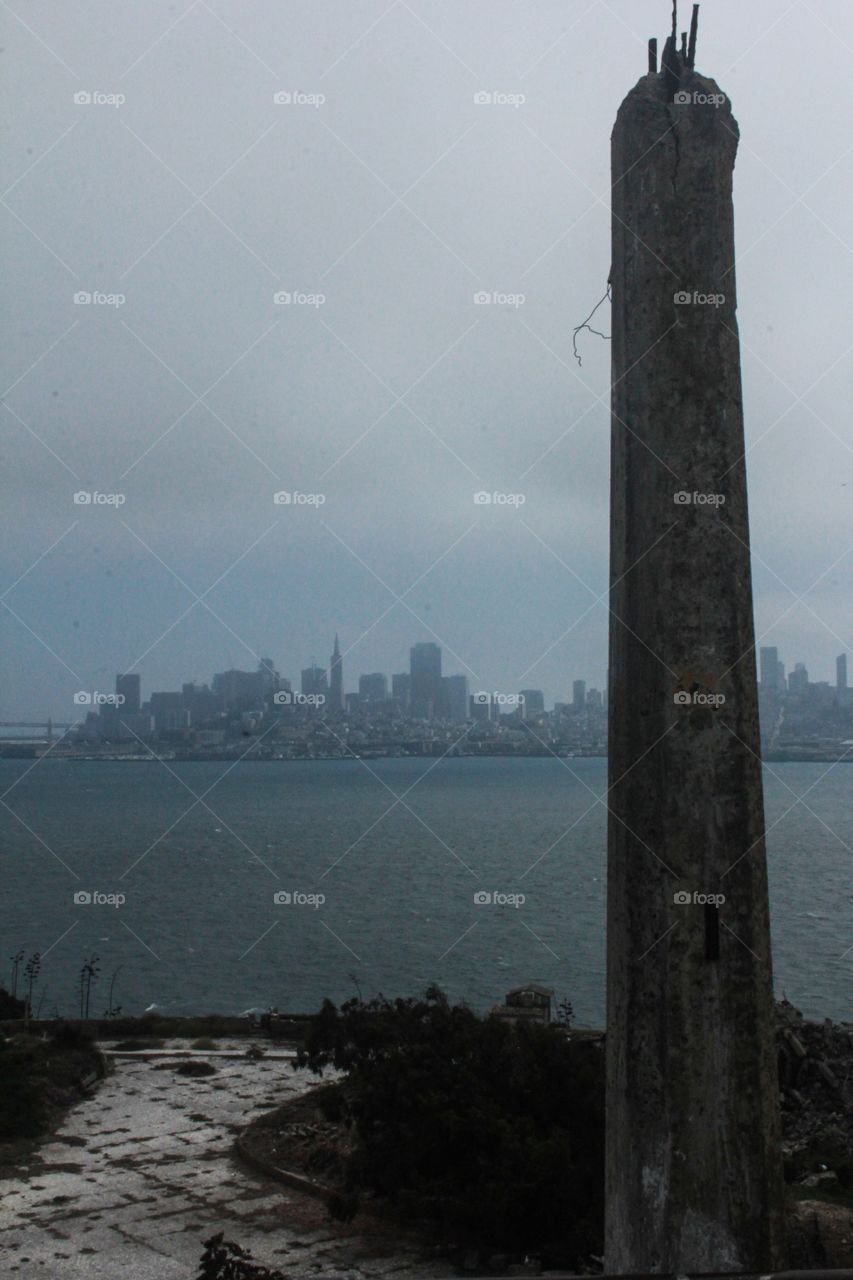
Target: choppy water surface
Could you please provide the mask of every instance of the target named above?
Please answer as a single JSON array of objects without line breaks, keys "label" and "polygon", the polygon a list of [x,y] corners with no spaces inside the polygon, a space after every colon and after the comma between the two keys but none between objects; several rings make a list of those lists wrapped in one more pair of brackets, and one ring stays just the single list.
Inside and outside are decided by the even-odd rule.
[{"label": "choppy water surface", "polygon": [[[537,979],[572,999],[580,1023],[604,1025],[606,812],[599,800],[607,786],[604,760],[513,760],[444,760],[310,762],[147,764],[0,761],[0,784],[14,813],[0,809],[3,899],[0,975],[8,986],[9,957],[20,948],[45,953],[36,995],[44,1014],[74,1011],[83,956],[98,953],[101,973],[90,1008],[100,1014],[106,1009],[110,976],[119,967],[113,1000],[131,1013],[155,1004],[171,1012],[236,1012],[263,1005],[310,1012],[326,995],[338,1001],[356,993],[414,994],[433,980],[482,1011],[517,983]],[[765,777],[776,987],[810,1016],[853,1019],[853,765],[776,764]],[[79,893],[124,896],[124,904],[74,901]],[[508,894],[510,902],[477,904],[475,893]]]}]

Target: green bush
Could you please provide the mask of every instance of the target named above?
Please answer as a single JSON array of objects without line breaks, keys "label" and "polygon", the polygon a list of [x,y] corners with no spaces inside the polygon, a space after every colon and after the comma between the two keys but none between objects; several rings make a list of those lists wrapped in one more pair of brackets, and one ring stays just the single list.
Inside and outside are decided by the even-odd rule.
[{"label": "green bush", "polygon": [[298,1063],[319,1073],[331,1066],[346,1074],[339,1093],[355,1140],[347,1165],[347,1193],[374,1193],[439,1229],[444,1240],[475,1247],[535,1252],[554,1265],[570,1265],[601,1249],[603,1230],[603,1180],[604,1084],[601,1051],[591,1045],[571,1044],[556,1027],[508,1025],[495,1019],[481,1020],[466,1006],[452,1006],[435,986],[421,999],[350,1001],[339,1009],[326,1000],[298,1056]]},{"label": "green bush", "polygon": [[51,1041],[63,1049],[72,1050],[81,1049],[88,1050],[92,1048],[95,1039],[93,1031],[89,1028],[79,1023],[72,1023],[60,1021],[50,1026],[48,1033]]},{"label": "green bush", "polygon": [[0,1020],[24,1019],[26,1012],[26,1001],[18,999],[9,993],[4,987],[0,986]]},{"label": "green bush", "polygon": [[204,1248],[200,1261],[198,1280],[287,1280],[281,1270],[272,1270],[254,1261],[251,1251],[242,1248],[234,1242],[224,1240],[224,1233],[221,1232],[204,1242]]},{"label": "green bush", "polygon": [[113,1052],[136,1052],[146,1050],[155,1050],[163,1048],[165,1041],[161,1039],[151,1038],[143,1039],[130,1039],[117,1042],[113,1047]]},{"label": "green bush", "polygon": [[38,1136],[45,1122],[45,1108],[41,1083],[34,1070],[39,1054],[39,1047],[24,1036],[13,1040],[0,1040],[0,1074],[2,1081],[0,1092],[0,1140]]},{"label": "green bush", "polygon": [[217,1073],[218,1069],[215,1065],[204,1061],[194,1060],[186,1060],[178,1062],[175,1068],[176,1074],[185,1077],[205,1077]]}]

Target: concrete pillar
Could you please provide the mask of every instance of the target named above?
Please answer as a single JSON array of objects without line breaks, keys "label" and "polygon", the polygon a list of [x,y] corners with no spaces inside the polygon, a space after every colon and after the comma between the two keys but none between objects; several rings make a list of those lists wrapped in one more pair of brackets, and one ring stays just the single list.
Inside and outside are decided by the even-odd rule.
[{"label": "concrete pillar", "polygon": [[783,1266],[783,1197],[755,662],[739,350],[736,315],[732,181],[739,129],[717,84],[685,68],[673,102],[663,76],[645,75],[621,104],[612,138],[612,274],[613,334],[608,915],[606,1266],[607,1272],[763,1271]]}]

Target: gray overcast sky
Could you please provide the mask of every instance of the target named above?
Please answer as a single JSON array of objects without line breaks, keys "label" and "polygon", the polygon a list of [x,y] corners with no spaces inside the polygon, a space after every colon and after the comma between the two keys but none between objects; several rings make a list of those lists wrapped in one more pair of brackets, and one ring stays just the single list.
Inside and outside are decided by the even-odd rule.
[{"label": "gray overcast sky", "polygon": [[[645,70],[647,37],[667,32],[669,0],[174,0],[20,0],[4,8],[4,259],[3,561],[2,668],[0,715],[73,718],[76,689],[111,690],[115,672],[136,665],[146,694],[268,655],[293,679],[312,656],[325,663],[338,629],[350,688],[360,672],[405,670],[413,641],[438,639],[446,672],[466,671],[474,688],[541,687],[553,701],[579,676],[600,687],[606,677],[610,344],[582,334],[582,369],[572,357],[572,331],[603,293],[610,265],[609,136],[620,100]],[[729,93],[741,130],[735,201],[757,634],[826,680],[841,649],[853,647],[853,446],[850,431],[850,99],[853,11],[847,0],[704,0],[696,66]],[[524,506],[476,506],[477,490],[524,494]],[[277,490],[326,495],[323,506],[273,504]],[[75,491],[124,494],[124,505],[74,505]],[[524,296],[523,305],[475,305],[476,291]],[[326,296],[322,305],[276,305],[276,292]],[[77,292],[125,296],[123,305],[74,303]],[[524,95],[524,102],[476,103],[474,94]]]}]

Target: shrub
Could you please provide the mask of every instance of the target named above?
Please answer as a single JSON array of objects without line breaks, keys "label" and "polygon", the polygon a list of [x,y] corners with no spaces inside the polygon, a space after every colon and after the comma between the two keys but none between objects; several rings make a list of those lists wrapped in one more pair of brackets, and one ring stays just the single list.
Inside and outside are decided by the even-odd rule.
[{"label": "shrub", "polygon": [[114,1046],[114,1052],[134,1052],[146,1050],[154,1050],[163,1048],[165,1042],[161,1039],[152,1038],[143,1040],[137,1039],[131,1039],[118,1042]]},{"label": "shrub", "polygon": [[204,1061],[192,1060],[186,1060],[178,1063],[175,1069],[177,1074],[184,1077],[205,1077],[217,1073],[218,1068],[212,1064]]},{"label": "shrub", "polygon": [[194,1050],[211,1051],[218,1050],[219,1046],[217,1042],[208,1037],[201,1037],[191,1042],[189,1047]]},{"label": "shrub", "polygon": [[274,1271],[254,1262],[252,1252],[242,1248],[234,1242],[224,1240],[224,1233],[221,1232],[204,1242],[204,1249],[200,1262],[199,1280],[287,1280],[279,1269]]},{"label": "shrub", "polygon": [[12,995],[4,988],[0,986],[0,1020],[24,1019],[26,1012],[26,1003]]},{"label": "shrub", "polygon": [[79,1024],[60,1021],[50,1026],[48,1032],[51,1040],[58,1046],[65,1050],[91,1049],[95,1039],[93,1031],[89,1028]]},{"label": "shrub", "polygon": [[481,1020],[466,1006],[451,1006],[442,992],[432,986],[423,999],[351,1000],[338,1009],[326,1000],[296,1061],[319,1073],[332,1066],[346,1075],[340,1092],[355,1141],[347,1166],[347,1193],[373,1193],[439,1228],[445,1239],[481,1247],[538,1252],[564,1266],[601,1251],[603,1228],[603,1061],[597,1047],[570,1043],[556,1027],[512,1026],[494,1019]]},{"label": "shrub", "polygon": [[0,1072],[3,1082],[0,1092],[0,1140],[38,1136],[44,1124],[46,1116],[42,1085],[34,1070],[38,1058],[39,1047],[22,1037],[14,1040],[0,1040]]}]

